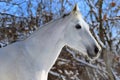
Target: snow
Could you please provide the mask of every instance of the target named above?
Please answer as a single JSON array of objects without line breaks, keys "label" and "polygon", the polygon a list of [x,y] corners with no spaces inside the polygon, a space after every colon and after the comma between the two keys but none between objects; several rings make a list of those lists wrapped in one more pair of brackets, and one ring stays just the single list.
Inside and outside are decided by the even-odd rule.
[{"label": "snow", "polygon": [[58,62],[58,65],[62,65],[67,63],[66,62]]},{"label": "snow", "polygon": [[55,76],[59,76],[58,77],[61,75],[55,72],[51,71],[49,73]]}]

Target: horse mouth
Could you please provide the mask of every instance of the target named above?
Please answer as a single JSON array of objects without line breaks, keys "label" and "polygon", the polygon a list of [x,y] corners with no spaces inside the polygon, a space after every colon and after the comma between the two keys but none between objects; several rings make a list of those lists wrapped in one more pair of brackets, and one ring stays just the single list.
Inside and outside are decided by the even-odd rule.
[{"label": "horse mouth", "polygon": [[101,52],[98,52],[98,54],[93,56],[89,55],[89,53],[86,54],[88,54],[86,59],[90,61],[93,61],[98,59],[100,55]]},{"label": "horse mouth", "polygon": [[87,60],[89,61],[93,61],[97,59],[98,59],[99,55],[100,57],[100,51],[97,55],[93,56],[90,56],[88,52],[87,53],[87,49],[86,51],[81,51],[71,47],[67,46],[66,45],[67,48],[67,50],[70,54],[71,52],[74,57],[75,54],[79,54],[79,55],[84,57],[86,61]]}]

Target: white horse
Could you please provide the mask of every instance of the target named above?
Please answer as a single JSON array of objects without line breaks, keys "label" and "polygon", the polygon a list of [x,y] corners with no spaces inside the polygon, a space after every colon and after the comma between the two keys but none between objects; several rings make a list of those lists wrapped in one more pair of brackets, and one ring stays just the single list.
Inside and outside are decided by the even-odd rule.
[{"label": "white horse", "polygon": [[81,15],[77,6],[75,6],[68,16],[67,15],[55,21],[49,23],[44,26],[40,29],[38,30],[34,33],[28,38],[22,41],[18,42],[12,44],[7,46],[0,49],[0,80],[47,80],[47,76],[50,69],[53,65],[55,62],[57,58],[60,53],[61,49],[66,45],[77,50],[85,55],[90,59],[94,59],[99,56],[99,52],[101,49],[97,42],[91,34],[89,30],[89,26],[87,24],[83,19]]}]

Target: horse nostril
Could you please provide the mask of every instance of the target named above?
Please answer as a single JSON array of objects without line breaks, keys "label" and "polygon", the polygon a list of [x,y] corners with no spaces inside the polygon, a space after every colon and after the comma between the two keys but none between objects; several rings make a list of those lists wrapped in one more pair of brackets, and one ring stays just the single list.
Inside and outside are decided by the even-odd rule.
[{"label": "horse nostril", "polygon": [[100,50],[99,49],[97,46],[94,46],[94,49],[87,48],[87,53],[88,55],[91,59],[97,56]]},{"label": "horse nostril", "polygon": [[99,51],[98,47],[95,46],[94,52],[97,54]]}]

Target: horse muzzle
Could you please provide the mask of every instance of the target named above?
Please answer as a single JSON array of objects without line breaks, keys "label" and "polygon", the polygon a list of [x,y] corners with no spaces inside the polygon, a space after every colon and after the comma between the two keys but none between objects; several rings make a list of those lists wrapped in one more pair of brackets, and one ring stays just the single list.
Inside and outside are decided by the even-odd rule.
[{"label": "horse muzzle", "polygon": [[87,53],[89,58],[93,59],[97,57],[99,57],[99,56],[101,52],[101,48],[96,46],[95,45],[93,49],[89,48],[87,49]]}]

